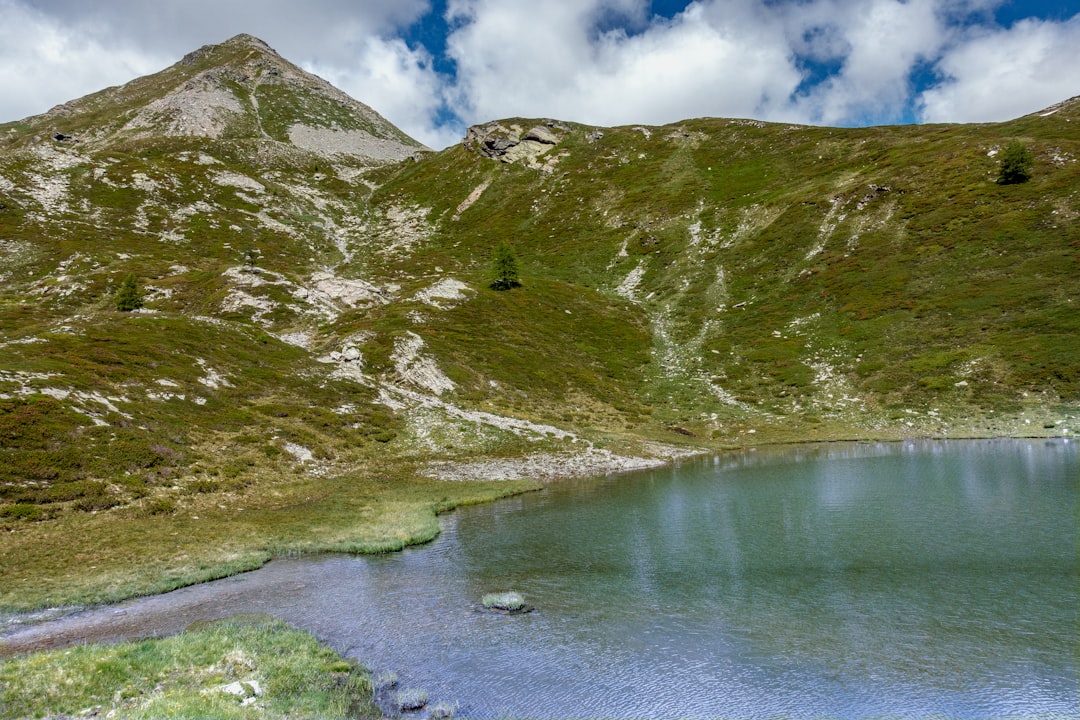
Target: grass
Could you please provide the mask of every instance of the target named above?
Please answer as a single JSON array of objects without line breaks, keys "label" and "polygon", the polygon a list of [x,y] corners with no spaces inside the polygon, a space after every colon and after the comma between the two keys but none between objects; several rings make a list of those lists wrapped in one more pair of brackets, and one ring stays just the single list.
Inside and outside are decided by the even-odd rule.
[{"label": "grass", "polygon": [[[171,638],[132,641],[109,645],[85,645],[8,659],[0,667],[0,717],[11,718],[114,714],[125,718],[200,717],[233,718],[316,718],[379,717],[378,709],[372,704],[372,687],[368,673],[317,642],[312,636],[271,618],[238,618],[210,623]],[[223,686],[236,682],[247,682],[255,703],[242,704],[242,698],[222,691]],[[254,697],[252,680],[262,692]]]},{"label": "grass", "polygon": [[[389,475],[373,476],[348,475],[336,478],[283,481],[246,494],[214,493],[185,497],[183,512],[143,513],[136,508],[89,515],[68,515],[45,523],[23,524],[18,532],[8,534],[0,551],[0,608],[11,613],[47,607],[109,602],[136,595],[152,594],[258,567],[272,557],[323,552],[386,552],[433,539],[439,532],[437,514],[464,504],[487,501],[536,487],[528,482],[480,483],[450,483]],[[81,538],[76,551],[67,539],[76,534]]]},{"label": "grass", "polygon": [[422,709],[428,704],[428,695],[427,691],[419,688],[408,688],[398,691],[395,695],[395,704],[399,712],[410,712]]},{"label": "grass", "polygon": [[429,707],[429,717],[438,720],[449,720],[455,717],[457,709],[455,704],[443,701],[434,704]]}]

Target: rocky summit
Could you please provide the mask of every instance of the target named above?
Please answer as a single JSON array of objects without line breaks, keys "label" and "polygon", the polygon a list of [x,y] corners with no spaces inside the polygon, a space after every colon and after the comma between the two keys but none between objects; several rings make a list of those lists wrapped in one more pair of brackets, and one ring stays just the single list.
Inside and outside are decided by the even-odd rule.
[{"label": "rocky summit", "polygon": [[[506,119],[470,128],[461,145],[432,153],[364,105],[292,64],[255,38],[240,36],[196,51],[165,70],[0,128],[0,523],[16,539],[50,523],[93,523],[95,517],[176,518],[270,506],[298,476],[306,478],[305,497],[326,495],[348,478],[544,479],[646,466],[685,454],[752,443],[921,436],[1066,435],[1080,430],[1080,100],[1006,123],[842,129],[702,118],[660,127],[595,128],[551,119]],[[998,183],[1000,153],[1015,140],[1034,158],[1028,183]],[[502,244],[510,247],[519,284],[494,290],[493,257]],[[117,291],[134,281],[137,303],[121,308]]]},{"label": "rocky summit", "polygon": [[41,116],[29,118],[10,130],[7,140],[39,142],[44,137],[89,151],[98,151],[127,142],[152,142],[172,138],[203,138],[258,142],[264,153],[285,153],[295,149],[327,157],[340,156],[364,159],[369,164],[399,161],[426,149],[372,110],[318,77],[306,72],[284,59],[260,39],[241,34],[221,44],[202,47],[163,72],[56,107]]}]

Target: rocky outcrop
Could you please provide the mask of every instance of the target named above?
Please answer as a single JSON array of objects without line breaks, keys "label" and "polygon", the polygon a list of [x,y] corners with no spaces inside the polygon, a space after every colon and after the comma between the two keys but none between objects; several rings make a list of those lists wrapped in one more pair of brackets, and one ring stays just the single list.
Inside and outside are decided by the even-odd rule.
[{"label": "rocky outcrop", "polygon": [[570,128],[560,123],[549,122],[535,126],[526,131],[522,126],[515,124],[505,125],[499,122],[473,126],[468,129],[462,144],[465,148],[482,156],[506,163],[518,163],[540,170],[552,170],[556,158],[549,158],[547,162],[542,162],[538,159],[557,146]]}]

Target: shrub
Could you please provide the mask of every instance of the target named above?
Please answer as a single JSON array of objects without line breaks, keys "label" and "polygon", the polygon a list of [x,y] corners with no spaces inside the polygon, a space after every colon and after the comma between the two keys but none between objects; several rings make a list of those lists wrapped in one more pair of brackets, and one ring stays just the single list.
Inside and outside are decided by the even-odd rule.
[{"label": "shrub", "polygon": [[1002,153],[997,183],[1003,185],[1027,182],[1031,177],[1031,170],[1033,159],[1031,152],[1018,141],[1012,141],[1005,148]]},{"label": "shrub", "polygon": [[152,516],[163,515],[172,515],[177,509],[176,504],[172,499],[164,497],[158,497],[150,500],[144,507],[147,514]]},{"label": "shrub", "polygon": [[125,278],[119,287],[116,293],[116,307],[118,311],[129,312],[139,308],[143,307],[142,293],[137,284],[134,274],[129,273]]},{"label": "shrub", "polygon": [[516,257],[511,247],[503,241],[495,249],[492,262],[493,266],[494,278],[490,288],[497,290],[507,290],[520,286],[517,262]]},{"label": "shrub", "polygon": [[0,508],[0,517],[20,520],[37,521],[48,519],[50,516],[49,512],[37,505],[26,503],[15,503]]}]

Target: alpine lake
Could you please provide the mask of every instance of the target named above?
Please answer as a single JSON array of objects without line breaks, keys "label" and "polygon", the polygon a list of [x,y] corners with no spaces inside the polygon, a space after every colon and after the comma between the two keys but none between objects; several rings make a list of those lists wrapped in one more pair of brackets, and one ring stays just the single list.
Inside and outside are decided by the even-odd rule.
[{"label": "alpine lake", "polygon": [[[1077,561],[1080,442],[1067,439],[822,444],[747,451],[695,459],[658,470],[553,484],[537,492],[444,515],[442,535],[433,543],[386,556],[293,558],[274,561],[258,571],[83,613],[21,630],[8,640],[44,644],[174,633],[193,622],[236,613],[267,612],[312,632],[328,644],[379,673],[395,672],[401,687],[425,688],[433,702],[455,703],[458,718],[933,718],[1080,717],[1077,662],[1080,645],[1080,572]],[[508,615],[484,609],[480,601],[486,593],[514,590],[523,595],[530,611]]]}]

